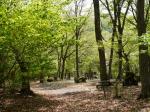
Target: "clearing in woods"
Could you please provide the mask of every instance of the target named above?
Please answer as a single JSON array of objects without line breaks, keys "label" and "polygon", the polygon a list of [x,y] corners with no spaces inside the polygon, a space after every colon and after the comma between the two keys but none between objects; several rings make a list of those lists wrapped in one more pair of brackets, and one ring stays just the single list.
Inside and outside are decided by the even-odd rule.
[{"label": "clearing in woods", "polygon": [[140,91],[140,87],[135,86],[129,87],[125,87],[121,93],[123,97],[119,99],[114,99],[113,96],[114,90],[112,86],[111,90],[109,87],[106,93],[106,97],[105,98],[102,90],[98,91],[95,87],[97,81],[96,80],[94,81],[90,81],[86,83],[84,83],[74,84],[73,81],[66,81],[60,82],[46,83],[42,84],[35,82],[31,84],[32,86],[32,90],[37,94],[34,96],[24,97],[17,94],[12,97],[12,94],[11,96],[5,95],[7,96],[3,96],[2,95],[0,105],[1,103],[0,111],[3,112],[149,112],[150,110],[150,104],[148,100],[146,101],[141,100],[137,101],[137,95],[138,95]]}]

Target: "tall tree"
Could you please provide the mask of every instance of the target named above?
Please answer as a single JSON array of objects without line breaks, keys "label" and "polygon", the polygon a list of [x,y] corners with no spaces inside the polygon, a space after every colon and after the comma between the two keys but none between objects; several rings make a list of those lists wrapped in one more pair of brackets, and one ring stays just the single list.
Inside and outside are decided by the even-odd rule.
[{"label": "tall tree", "polygon": [[109,0],[105,0],[105,2],[102,0],[100,0],[100,1],[106,9],[107,10],[111,20],[112,24],[112,33],[111,42],[111,46],[110,53],[109,62],[108,66],[109,66],[108,70],[108,74],[109,78],[112,78],[112,65],[113,61],[114,49],[114,44],[115,38],[117,35],[117,6],[115,0],[112,1],[112,3],[113,9],[111,9],[110,5],[108,1]]},{"label": "tall tree", "polygon": [[[141,42],[140,40],[139,51],[139,66],[141,79],[141,83],[142,85],[140,98],[145,98],[150,97],[150,77],[149,72],[150,74],[149,67],[149,61],[148,48],[148,44],[146,43],[142,40]],[[145,0],[137,0],[137,24],[138,36],[140,37],[146,33],[145,15],[145,10],[144,12],[145,6]]]},{"label": "tall tree", "polygon": [[[76,77],[78,80],[79,76],[79,47],[77,42],[76,44]],[[77,16],[78,18],[78,12],[79,8],[78,1],[75,0],[75,14],[76,20],[76,24],[78,23]],[[75,33],[76,41],[79,41],[80,32],[80,28],[79,30],[78,26],[77,24],[75,29]],[[81,10],[82,12],[82,7]],[[79,14],[79,16],[80,16],[80,15]]]},{"label": "tall tree", "polygon": [[79,42],[81,35],[83,29],[82,29],[86,22],[90,12],[90,8],[88,14],[86,15],[84,14],[83,16],[83,10],[84,12],[83,7],[84,9],[84,4],[85,0],[78,0],[80,1],[76,0],[75,0],[75,4],[74,2],[75,6],[75,10],[74,11],[76,26],[75,25],[75,30],[76,44],[76,77],[78,80],[80,76],[79,71],[80,71],[79,68],[79,60],[80,62],[79,55]]},{"label": "tall tree", "polygon": [[71,8],[69,7],[68,6],[69,10],[67,16],[68,16],[67,18],[73,19],[72,24],[74,25],[73,32],[74,30],[74,35],[73,33],[76,42],[75,47],[75,68],[76,72],[75,79],[77,79],[78,80],[80,76],[80,68],[79,70],[80,66],[79,68],[80,58],[79,60],[80,56],[79,58],[80,52],[80,48],[81,48],[80,44],[81,38],[80,40],[81,36],[82,32],[83,34],[84,27],[86,24],[89,17],[91,11],[91,7],[89,8],[84,8],[85,4],[85,0],[74,0],[73,2],[74,6],[73,7],[71,3]]},{"label": "tall tree", "polygon": [[100,63],[100,77],[102,81],[104,81],[108,80],[107,71],[106,64],[105,51],[103,43],[103,38],[101,30],[100,17],[99,1],[100,0],[93,0],[94,5],[94,9],[95,23],[95,30],[96,40],[98,45],[98,49],[100,62],[99,65]]},{"label": "tall tree", "polygon": [[[118,79],[122,79],[123,73],[123,46],[124,48],[123,43],[123,36],[126,20],[129,9],[132,2],[131,0],[127,1],[123,0],[114,0],[110,1],[110,2],[109,4],[108,0],[100,0],[100,1],[104,7],[105,7],[108,12],[109,15],[112,22],[113,29],[112,38],[112,42],[110,54],[109,65],[109,75],[111,78],[111,68],[114,49],[113,50],[114,40],[115,35],[117,37],[118,45],[118,53],[117,51],[118,55]],[[122,11],[124,10],[125,12]],[[112,6],[114,7],[111,7]]]},{"label": "tall tree", "polygon": [[118,79],[122,79],[123,73],[122,67],[123,61],[122,62],[123,54],[123,44],[122,39],[124,31],[125,25],[126,20],[129,9],[132,2],[131,0],[127,1],[127,5],[123,18],[121,16],[123,7],[125,3],[125,0],[119,0],[117,1],[115,0],[115,4],[117,8],[117,13],[116,11],[117,17],[117,22],[118,36],[118,55],[119,59],[118,64]]}]

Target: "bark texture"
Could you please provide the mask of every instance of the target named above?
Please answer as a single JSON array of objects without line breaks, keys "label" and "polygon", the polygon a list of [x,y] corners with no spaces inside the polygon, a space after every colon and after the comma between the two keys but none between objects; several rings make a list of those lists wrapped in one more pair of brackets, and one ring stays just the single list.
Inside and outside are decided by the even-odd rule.
[{"label": "bark texture", "polygon": [[[140,74],[142,87],[141,89],[141,93],[140,97],[142,98],[146,98],[150,97],[150,76],[149,71],[150,73],[149,68],[149,61],[148,48],[148,44],[147,44],[142,41],[141,40],[141,44],[139,46],[139,64]],[[144,8],[145,4],[145,0],[137,0],[137,22],[138,36],[142,36],[145,32],[146,34],[146,28],[145,19],[144,15],[145,17]]]},{"label": "bark texture", "polygon": [[95,32],[96,40],[98,45],[98,49],[100,62],[100,75],[101,81],[105,81],[108,80],[107,71],[106,64],[105,51],[103,43],[103,37],[101,33],[100,21],[100,17],[99,4],[99,0],[93,0],[94,5],[94,9],[95,21]]}]

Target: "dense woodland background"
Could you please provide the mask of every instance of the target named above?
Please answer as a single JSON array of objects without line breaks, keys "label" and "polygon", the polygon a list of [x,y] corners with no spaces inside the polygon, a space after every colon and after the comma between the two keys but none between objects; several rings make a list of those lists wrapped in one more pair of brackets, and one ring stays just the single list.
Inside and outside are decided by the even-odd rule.
[{"label": "dense woodland background", "polygon": [[122,87],[125,86],[139,85],[140,90],[136,95],[137,99],[144,99],[150,97],[150,58],[149,54],[150,32],[150,0],[76,0],[0,0],[0,86],[0,90],[3,94],[14,93],[18,90],[21,95],[32,95],[35,93],[31,89],[31,83],[38,81],[41,83],[61,82],[65,81],[72,80],[76,83],[86,82],[88,80],[96,80],[95,85],[98,89],[102,88],[105,98],[107,94],[107,88],[113,85],[115,93],[113,98],[121,98],[122,96],[120,92]]}]

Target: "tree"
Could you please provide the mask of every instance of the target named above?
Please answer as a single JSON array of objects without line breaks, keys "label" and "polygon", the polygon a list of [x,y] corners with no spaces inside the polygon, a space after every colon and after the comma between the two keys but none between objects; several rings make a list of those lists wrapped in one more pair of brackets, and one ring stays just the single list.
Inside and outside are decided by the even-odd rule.
[{"label": "tree", "polygon": [[111,1],[113,5],[113,9],[112,10],[109,4],[108,0],[104,0],[106,1],[104,2],[101,0],[100,0],[103,5],[107,10],[112,23],[112,33],[111,42],[111,46],[110,53],[109,62],[108,66],[109,66],[108,70],[108,74],[109,78],[112,78],[112,65],[113,61],[114,49],[114,44],[115,38],[117,35],[117,6],[115,0]]},{"label": "tree", "polygon": [[[123,56],[124,58],[123,53],[124,49],[123,46],[124,48],[123,41],[123,36],[126,20],[129,9],[132,2],[131,0],[127,1],[123,0],[114,0],[110,1],[110,2],[109,4],[108,0],[102,1],[104,0],[100,0],[102,4],[106,9],[108,12],[108,16],[109,14],[112,25],[112,31],[111,46],[109,62],[109,72],[108,70],[109,77],[113,77],[111,76],[112,74],[112,69],[111,71],[112,67],[111,67],[112,65],[114,49],[113,46],[114,48],[114,38],[117,37],[118,45],[118,52],[117,50],[118,58],[118,79],[122,79],[123,73]],[[125,12],[122,11],[124,10]]]},{"label": "tree", "polygon": [[[79,45],[78,44],[80,43],[78,43],[80,39],[81,34],[83,29],[82,29],[86,22],[88,17],[89,17],[89,12],[86,16],[82,14],[84,6],[84,4],[85,0],[78,0],[80,1],[75,0],[75,8],[74,12],[76,25],[75,27],[75,31],[76,43],[76,76],[77,80],[78,80],[80,76],[79,73],[79,61],[80,63],[79,54]],[[89,11],[90,13],[90,10]]]},{"label": "tree", "polygon": [[94,9],[95,23],[95,32],[96,40],[98,45],[98,49],[100,62],[99,65],[100,63],[100,75],[101,81],[105,81],[108,80],[107,71],[106,64],[105,51],[103,43],[103,37],[101,33],[100,22],[100,17],[99,4],[99,0],[93,0],[94,5]]},{"label": "tree", "polygon": [[[122,65],[123,51],[123,44],[122,40],[125,24],[126,20],[130,5],[131,5],[132,1],[131,0],[127,1],[127,5],[124,16],[123,17],[123,21],[121,17],[121,15],[122,11],[121,13],[124,3],[126,2],[123,0],[118,0],[120,1],[115,1],[116,3],[115,4],[117,8],[117,12],[116,13],[117,17],[117,21],[118,25],[117,24],[118,34],[118,55],[119,59],[118,68],[118,79],[122,79],[123,74]],[[122,21],[121,23],[121,19]]]},{"label": "tree", "polygon": [[67,32],[68,33],[67,31],[64,37],[63,35],[62,44],[60,46],[60,50],[58,47],[58,53],[57,51],[58,55],[58,70],[59,76],[63,81],[65,72],[66,60],[72,55],[74,55],[72,54],[76,51],[71,47],[74,47],[75,44],[74,35],[70,38],[69,39],[70,35],[68,36]]},{"label": "tree", "polygon": [[[70,26],[70,30],[66,30],[63,37],[62,42],[63,43],[58,50],[59,59],[58,66],[59,64],[58,70],[61,72],[57,72],[61,74],[62,78],[63,78],[66,67],[64,66],[67,64],[65,64],[67,60],[70,56],[75,55],[75,64],[76,74],[75,78],[79,79],[79,71],[80,73],[79,67],[80,69],[79,64],[80,60],[79,58],[80,52],[80,48],[82,48],[81,41],[81,35],[83,32],[85,24],[86,25],[88,18],[90,14],[91,8],[86,11],[88,12],[85,12],[84,5],[85,0],[75,0],[66,8],[66,12],[67,12],[64,16],[64,21],[66,21],[64,26],[67,28],[69,26]],[[72,47],[74,46],[75,48]]]},{"label": "tree", "polygon": [[[149,59],[148,50],[148,46],[147,42],[141,41],[140,42],[139,49],[139,67],[141,79],[141,83],[142,85],[140,98],[146,98],[150,97],[150,77],[149,72],[150,74],[149,67]],[[146,29],[145,16],[145,10],[144,12],[145,4],[145,0],[137,0],[137,24],[138,36],[140,37],[146,33]],[[139,38],[140,41],[142,39]]]},{"label": "tree", "polygon": [[[61,27],[62,20],[61,16],[62,12],[62,8],[67,4],[66,1],[61,1],[61,2],[58,6],[54,5],[53,1],[51,0],[44,1],[42,0],[33,0],[33,1],[29,3],[29,2],[24,3],[24,1],[20,0],[16,0],[18,1],[8,1],[0,2],[1,7],[0,8],[3,10],[0,10],[1,14],[1,20],[0,24],[1,26],[0,37],[3,37],[2,41],[0,44],[0,48],[7,48],[8,50],[8,56],[5,56],[7,59],[6,63],[8,64],[8,67],[5,71],[6,75],[4,79],[8,77],[13,70],[18,67],[20,68],[14,76],[20,78],[20,80],[22,87],[20,88],[23,94],[30,93],[30,81],[33,74],[30,74],[33,72],[40,73],[44,71],[49,69],[48,65],[52,65],[54,63],[49,58],[53,56],[48,56],[48,54],[50,55],[51,54],[51,50],[53,51],[59,43],[57,42],[59,41],[61,36],[62,36],[61,32],[63,28],[64,27]],[[2,46],[5,45],[4,47]],[[44,70],[43,68],[44,65]]]}]

